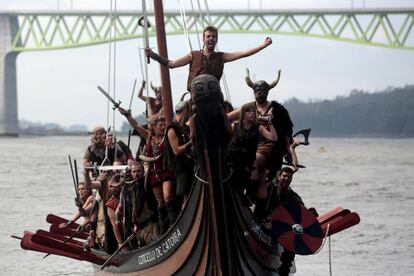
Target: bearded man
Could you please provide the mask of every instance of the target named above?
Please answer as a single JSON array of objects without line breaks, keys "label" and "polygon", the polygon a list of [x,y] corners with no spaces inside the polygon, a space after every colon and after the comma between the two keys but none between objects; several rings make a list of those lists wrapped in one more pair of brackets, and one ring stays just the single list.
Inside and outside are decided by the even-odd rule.
[{"label": "bearded man", "polygon": [[229,62],[252,55],[272,44],[272,40],[270,37],[266,37],[263,43],[253,48],[244,51],[228,53],[226,52],[216,52],[215,50],[218,40],[218,29],[212,26],[207,26],[203,32],[203,49],[196,51],[192,51],[186,55],[175,60],[170,60],[155,53],[149,48],[146,49],[146,55],[169,68],[181,67],[190,64],[190,67],[187,84],[187,90],[190,91],[192,80],[197,76],[204,74],[209,74],[214,76],[219,82],[223,72],[224,63]]}]

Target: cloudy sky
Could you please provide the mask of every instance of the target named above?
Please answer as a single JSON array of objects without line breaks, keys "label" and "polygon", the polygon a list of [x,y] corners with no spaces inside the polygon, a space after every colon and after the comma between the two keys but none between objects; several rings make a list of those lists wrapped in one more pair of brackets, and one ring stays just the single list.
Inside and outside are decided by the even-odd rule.
[{"label": "cloudy sky", "polygon": [[[359,89],[372,92],[382,90],[390,86],[403,86],[407,84],[414,84],[414,51],[408,51],[373,47],[313,38],[277,35],[271,34],[274,44],[252,57],[226,64],[225,71],[233,104],[238,106],[254,97],[243,81],[244,68],[248,67],[255,79],[273,80],[278,69],[282,70],[281,80],[277,88],[273,90],[270,98],[282,102],[294,96],[302,100],[332,99],[339,95],[347,96],[352,89]],[[19,54],[17,62],[19,119],[41,122],[55,122],[65,126],[76,124],[85,124],[90,127],[106,124],[106,102],[96,89],[96,85],[107,86],[108,78],[108,45],[98,45],[89,47],[39,52],[24,52]],[[324,1],[308,0],[249,0],[209,0],[209,9],[228,9],[236,7],[240,9],[313,8],[344,8],[405,7],[414,8],[414,1],[358,0],[328,0]],[[142,80],[138,52],[137,48],[143,44],[140,39],[120,42],[117,43],[116,95],[127,107],[134,79],[138,77],[138,83]],[[109,0],[45,0],[41,1],[29,0],[0,0],[0,10],[39,10],[62,9],[87,10],[109,10]],[[219,34],[219,46],[221,51],[229,52],[243,50],[257,45],[263,42],[265,35],[243,34]],[[171,70],[173,97],[175,103],[185,90],[188,67]],[[179,57],[187,53],[184,36],[169,36],[167,40],[170,59]],[[140,9],[141,1],[117,0],[117,9]],[[159,84],[159,68],[153,61],[149,66],[150,78],[155,84]],[[136,115],[144,110],[144,103],[134,99],[133,111]],[[165,10],[176,9],[178,0],[169,0],[164,3]],[[124,119],[118,115],[115,122],[118,128]],[[154,38],[150,38],[150,45],[156,45]],[[192,36],[194,46],[197,37]],[[148,2],[147,6],[151,9],[152,5]]]}]

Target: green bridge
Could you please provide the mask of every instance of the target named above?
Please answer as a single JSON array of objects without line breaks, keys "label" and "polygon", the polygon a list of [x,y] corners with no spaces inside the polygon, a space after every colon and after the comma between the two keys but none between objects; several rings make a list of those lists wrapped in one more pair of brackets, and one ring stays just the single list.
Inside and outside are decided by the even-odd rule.
[{"label": "green bridge", "polygon": [[[410,50],[414,50],[414,9],[399,9],[391,10],[387,9],[361,10],[321,10],[317,11],[307,10],[284,11],[280,10],[258,10],[244,11],[240,10],[228,11],[212,11],[210,15],[213,26],[219,27],[220,33],[263,33],[314,37],[377,46]],[[109,41],[109,35],[110,17],[108,13],[100,12],[38,12],[34,13],[23,12],[7,14],[18,19],[18,28],[12,39],[12,51],[28,51],[56,49],[92,45]],[[136,24],[142,13],[138,12],[118,12],[113,20],[117,27],[117,39],[121,40],[142,37],[142,28]],[[182,18],[179,12],[165,12],[165,27],[167,35],[183,34]],[[207,16],[200,17],[200,13],[194,14],[186,12],[187,27],[189,32],[195,32],[198,25],[198,30],[209,24]],[[149,13],[148,18],[149,22],[154,22],[153,14]],[[149,35],[155,35],[153,27],[149,29]]]},{"label": "green bridge", "polygon": [[[374,46],[414,51],[414,9],[396,9],[365,9],[293,10],[239,10],[211,11],[209,16],[186,12],[185,22],[190,33],[202,30],[204,26],[211,24],[219,28],[220,33],[260,33],[282,35],[291,35],[335,40]],[[108,12],[85,11],[31,12],[0,12],[0,135],[18,135],[16,80],[16,68],[15,61],[18,53],[26,51],[36,51],[88,46],[108,42],[110,37],[110,26],[116,26],[116,34],[117,40],[137,38],[142,36],[142,29],[137,23],[141,15],[140,11],[127,12],[121,11],[111,18]],[[167,35],[183,34],[183,19],[179,11],[165,11],[165,28]],[[147,18],[150,23],[154,22],[154,16],[150,11]],[[153,24],[149,30],[149,35],[155,35]]]}]

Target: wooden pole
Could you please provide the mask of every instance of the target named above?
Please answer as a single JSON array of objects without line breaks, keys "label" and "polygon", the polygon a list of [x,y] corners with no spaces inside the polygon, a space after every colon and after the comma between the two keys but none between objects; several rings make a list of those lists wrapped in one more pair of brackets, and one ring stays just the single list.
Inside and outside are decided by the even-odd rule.
[{"label": "wooden pole", "polygon": [[109,263],[121,250],[134,236],[135,238],[135,233],[132,233],[116,251],[108,258],[100,268],[100,270],[103,270]]},{"label": "wooden pole", "polygon": [[[164,24],[164,20],[163,5],[162,0],[154,0],[154,8],[155,22],[157,41],[158,51],[159,55],[168,59],[167,44]],[[160,70],[162,89],[162,103],[164,112],[166,119],[166,124],[167,126],[172,122],[173,114],[171,91],[170,76],[168,67],[160,64]]]}]

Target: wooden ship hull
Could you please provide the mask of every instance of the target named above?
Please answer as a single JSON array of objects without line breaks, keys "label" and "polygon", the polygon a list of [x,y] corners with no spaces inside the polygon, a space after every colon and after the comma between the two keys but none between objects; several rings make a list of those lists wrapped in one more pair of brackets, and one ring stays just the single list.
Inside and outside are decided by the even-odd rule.
[{"label": "wooden ship hull", "polygon": [[[25,249],[62,256],[92,263],[95,275],[236,275],[278,275],[276,271],[280,264],[280,256],[283,250],[270,230],[257,223],[250,209],[242,204],[241,195],[237,192],[231,192],[229,182],[221,182],[224,192],[224,209],[213,208],[211,204],[216,200],[216,208],[218,199],[210,199],[212,185],[203,179],[206,175],[201,174],[195,182],[186,206],[173,226],[154,243],[138,249],[121,253],[116,257],[101,271],[101,265],[111,256],[104,251],[96,250],[88,252],[83,249],[83,241],[87,236],[86,230],[67,242],[65,241],[74,234],[77,225],[73,224],[69,229],[62,229],[57,226],[66,220],[54,215],[48,215],[46,220],[50,223],[50,231],[38,230],[34,233],[26,231],[21,241],[21,247]],[[343,208],[336,208],[317,218],[325,234],[332,235],[358,223],[359,219],[358,215]],[[227,219],[227,223],[221,224],[216,220]],[[226,240],[220,239],[220,234],[224,236]],[[326,233],[328,226],[330,231]]]},{"label": "wooden ship hull", "polygon": [[[50,224],[49,231],[39,230],[34,233],[26,231],[21,239],[21,248],[56,255],[92,263],[96,275],[257,275],[278,275],[277,270],[280,264],[280,257],[283,250],[274,232],[257,223],[250,208],[243,203],[240,190],[232,186],[229,180],[232,172],[225,165],[223,140],[220,131],[220,117],[205,106],[198,109],[195,123],[197,131],[196,144],[196,167],[195,180],[187,203],[174,225],[156,241],[149,245],[117,255],[102,270],[101,267],[110,256],[105,252],[97,250],[85,251],[82,242],[88,237],[86,230],[75,235],[76,223],[67,228],[62,229],[57,226],[66,220],[54,215],[48,215],[47,220]],[[337,208],[318,218],[323,234],[331,235],[359,222],[358,215],[342,208]],[[161,67],[164,111],[167,119],[172,117],[172,109],[168,69]],[[157,33],[166,33],[158,28],[163,27],[162,2],[157,0],[154,4],[155,14],[162,14],[156,17]],[[158,48],[162,56],[168,56],[166,52],[165,37],[158,37]],[[212,97],[207,92],[205,98]],[[207,103],[219,105],[219,101],[215,103]],[[206,103],[199,103],[202,107]]]},{"label": "wooden ship hull", "polygon": [[[155,242],[147,246],[120,254],[106,267],[102,271],[100,268],[110,255],[103,251],[95,250],[88,252],[83,250],[83,241],[87,237],[86,232],[82,232],[74,239],[67,243],[63,242],[73,234],[77,224],[73,225],[71,230],[58,228],[58,224],[67,220],[53,215],[48,216],[47,221],[51,223],[49,231],[39,230],[35,233],[25,232],[20,246],[25,249],[68,257],[73,259],[91,262],[97,275],[113,275],[117,274],[134,275],[221,275],[219,253],[221,244],[226,241],[219,241],[215,229],[219,226],[212,223],[213,219],[210,208],[211,204],[207,190],[208,183],[196,180],[186,206],[173,226]],[[229,241],[232,243],[231,257],[238,267],[234,275],[258,275],[278,275],[274,273],[279,264],[279,257],[280,251],[275,238],[270,235],[269,231],[257,224],[248,208],[241,205],[239,195],[234,195],[228,199],[233,209],[228,217],[232,217],[228,223],[234,225],[232,235]]]},{"label": "wooden ship hull", "polygon": [[[303,228],[315,229],[306,234],[310,240],[317,239],[321,242],[322,235],[332,235],[360,222],[358,215],[342,208],[337,208],[317,218],[307,215],[308,210],[301,207],[293,214],[286,213],[281,221],[273,212],[271,230],[257,223],[250,208],[243,203],[241,191],[231,180],[232,171],[226,166],[224,149],[222,120],[218,112],[210,112],[220,107],[221,102],[212,100],[216,97],[209,91],[200,98],[206,99],[195,104],[196,114],[195,118],[196,140],[195,151],[196,161],[193,187],[185,207],[172,227],[156,241],[144,247],[124,253],[120,253],[102,269],[102,264],[111,256],[103,251],[93,250],[89,252],[84,250],[82,240],[87,238],[86,230],[74,236],[77,225],[73,224],[68,228],[61,229],[57,226],[66,220],[53,215],[47,216],[47,221],[51,224],[49,231],[39,230],[35,233],[25,232],[21,242],[21,248],[68,257],[73,259],[91,262],[97,275],[114,275],[118,274],[129,275],[277,275],[282,249],[278,244],[278,228],[287,228],[286,234],[294,244],[306,248],[307,242],[303,239],[304,233],[294,233],[294,226],[304,221]],[[311,254],[319,248],[302,250],[303,254]]]}]

